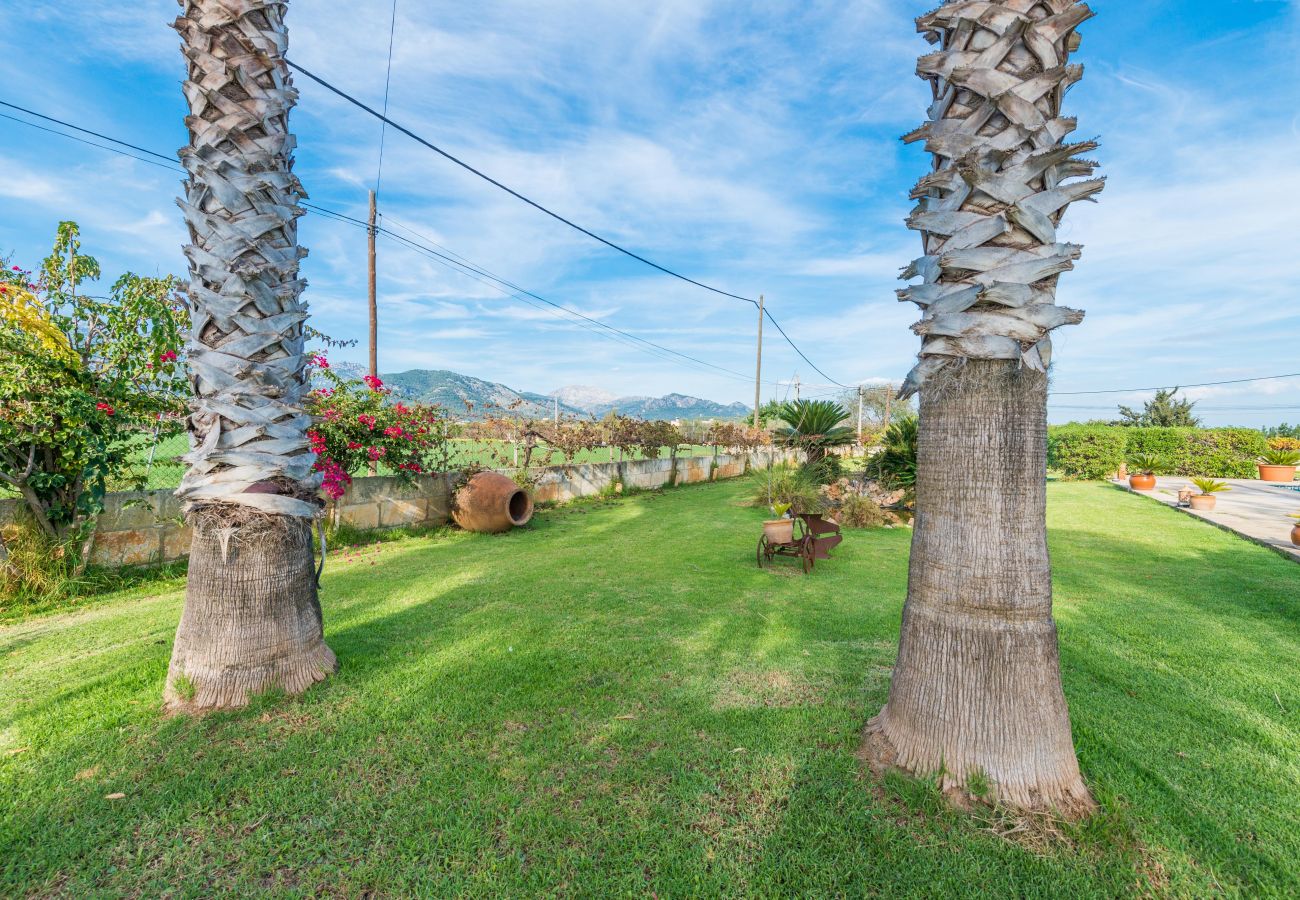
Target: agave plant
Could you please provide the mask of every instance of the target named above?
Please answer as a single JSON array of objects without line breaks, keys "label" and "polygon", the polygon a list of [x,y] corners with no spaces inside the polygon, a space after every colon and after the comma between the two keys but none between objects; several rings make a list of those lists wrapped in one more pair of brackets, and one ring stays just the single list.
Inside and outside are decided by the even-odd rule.
[{"label": "agave plant", "polygon": [[854,429],[844,424],[849,418],[848,412],[837,402],[824,400],[799,400],[783,405],[779,418],[787,424],[776,429],[774,433],[777,440],[788,445],[801,448],[805,451],[807,462],[812,465],[818,464],[824,459],[829,448],[852,444],[857,436]]},{"label": "agave plant", "polygon": [[1191,479],[1193,483],[1204,495],[1211,495],[1220,492],[1230,491],[1233,488],[1225,482],[1209,478],[1199,477],[1195,477]]}]

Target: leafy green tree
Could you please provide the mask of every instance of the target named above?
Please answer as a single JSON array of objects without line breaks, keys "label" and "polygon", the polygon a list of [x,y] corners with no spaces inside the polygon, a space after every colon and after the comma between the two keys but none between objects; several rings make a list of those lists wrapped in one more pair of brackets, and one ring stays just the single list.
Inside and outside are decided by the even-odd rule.
[{"label": "leafy green tree", "polygon": [[1201,420],[1193,415],[1194,401],[1176,398],[1179,387],[1171,390],[1160,390],[1152,400],[1146,402],[1142,411],[1138,412],[1127,406],[1120,405],[1119,410],[1121,418],[1119,424],[1140,427],[1198,427]]},{"label": "leafy green tree", "polygon": [[53,248],[37,273],[7,263],[0,278],[0,481],[20,494],[33,521],[48,539],[74,555],[76,572],[84,570],[95,522],[110,484],[137,486],[142,479],[131,463],[133,453],[149,434],[178,431],[186,385],[179,355],[188,318],[171,277],[153,278],[126,273],[113,284],[107,297],[86,296],[84,287],[102,276],[97,259],[82,253],[77,223],[61,221]]},{"label": "leafy green tree", "polygon": [[773,399],[763,404],[759,410],[760,427],[764,426],[777,421],[781,420],[781,414],[785,406],[783,402]]},{"label": "leafy green tree", "polygon": [[849,445],[855,441],[855,431],[845,423],[849,417],[847,411],[837,402],[826,400],[798,400],[783,405],[778,417],[786,424],[774,430],[774,438],[781,443],[803,449],[808,465],[817,465],[824,459],[828,450],[834,447]]}]

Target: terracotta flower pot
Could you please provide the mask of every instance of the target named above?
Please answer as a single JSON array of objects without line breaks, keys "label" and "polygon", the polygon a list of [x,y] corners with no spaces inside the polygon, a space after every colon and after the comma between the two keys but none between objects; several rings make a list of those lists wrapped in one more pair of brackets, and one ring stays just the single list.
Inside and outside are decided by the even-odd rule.
[{"label": "terracotta flower pot", "polygon": [[1217,503],[1217,499],[1215,495],[1211,494],[1199,494],[1191,496],[1190,500],[1191,508],[1195,510],[1208,511],[1213,510]]},{"label": "terracotta flower pot", "polygon": [[787,543],[792,542],[793,520],[789,519],[765,520],[763,524],[764,533],[770,543]]},{"label": "terracotta flower pot", "polygon": [[1156,479],[1154,475],[1146,474],[1131,474],[1129,477],[1129,485],[1133,490],[1144,491],[1150,491],[1155,489],[1156,485]]},{"label": "terracotta flower pot", "polygon": [[456,493],[452,511],[454,522],[464,530],[483,533],[499,533],[527,523],[533,515],[533,502],[528,492],[511,479],[496,472],[480,472],[472,477],[469,482]]},{"label": "terracotta flower pot", "polygon": [[1289,483],[1294,481],[1298,466],[1282,466],[1259,463],[1258,467],[1260,480],[1267,482],[1274,482]]},{"label": "terracotta flower pot", "polygon": [[1290,536],[1292,543],[1297,546],[1300,546],[1300,523],[1298,523],[1292,528]]}]

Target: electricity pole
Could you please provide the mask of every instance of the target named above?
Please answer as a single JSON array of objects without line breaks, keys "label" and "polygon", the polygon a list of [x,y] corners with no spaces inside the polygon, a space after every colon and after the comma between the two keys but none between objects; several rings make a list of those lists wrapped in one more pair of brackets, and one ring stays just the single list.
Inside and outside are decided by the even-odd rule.
[{"label": "electricity pole", "polygon": [[376,261],[377,211],[376,192],[372,189],[369,193],[368,245],[368,294],[369,316],[369,374],[377,377],[377,310],[376,287]]},{"label": "electricity pole", "polygon": [[892,384],[886,384],[885,389],[884,418],[884,425],[887,429],[891,423],[891,404],[894,392]]},{"label": "electricity pole", "polygon": [[863,395],[864,389],[862,385],[858,386],[858,402],[857,431],[857,442],[860,447],[863,442]]},{"label": "electricity pole", "polygon": [[797,372],[794,377],[794,390],[796,403],[800,400],[800,378]]},{"label": "electricity pole", "polygon": [[761,395],[762,340],[764,313],[764,296],[760,294],[758,310],[757,352],[754,411],[754,425],[756,429],[761,427],[760,415]]}]

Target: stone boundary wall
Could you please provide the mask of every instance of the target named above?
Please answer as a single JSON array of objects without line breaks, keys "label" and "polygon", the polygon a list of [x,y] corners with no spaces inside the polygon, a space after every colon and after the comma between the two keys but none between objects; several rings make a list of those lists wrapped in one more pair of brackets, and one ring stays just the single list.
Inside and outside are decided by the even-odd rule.
[{"label": "stone boundary wall", "polygon": [[[748,469],[800,458],[798,453],[786,450],[765,450],[752,453],[556,466],[534,471],[533,497],[537,503],[559,503],[597,494],[616,483],[640,490],[738,477]],[[174,561],[188,556],[192,531],[184,524],[180,502],[170,489],[112,493],[105,497],[105,510],[100,517],[91,554],[92,563],[103,566],[146,565]],[[413,484],[391,476],[357,477],[342,498],[327,505],[326,519],[332,526],[345,525],[361,531],[405,526],[435,526],[449,523],[453,489],[452,476],[419,476]],[[0,499],[0,526],[16,520],[26,508],[20,499]],[[513,476],[513,470],[505,469],[501,473]]]}]

